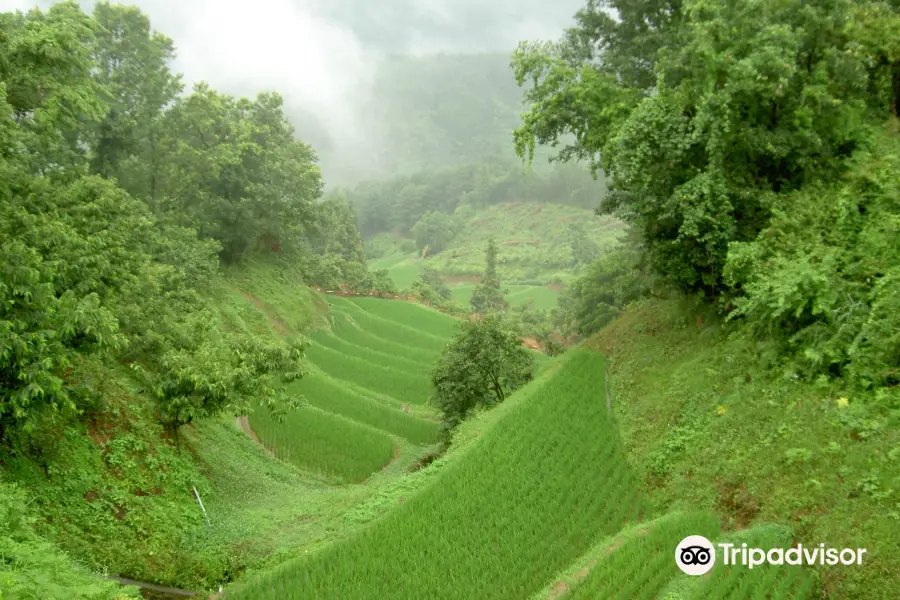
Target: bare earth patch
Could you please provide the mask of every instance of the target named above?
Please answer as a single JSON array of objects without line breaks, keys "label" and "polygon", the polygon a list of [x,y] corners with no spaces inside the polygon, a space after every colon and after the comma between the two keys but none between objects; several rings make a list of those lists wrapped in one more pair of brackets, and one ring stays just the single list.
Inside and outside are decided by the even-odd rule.
[{"label": "bare earth patch", "polygon": [[235,423],[241,429],[258,445],[262,448],[271,456],[277,459],[274,453],[262,443],[260,439],[249,424],[249,419],[246,415],[235,418]]},{"label": "bare earth patch", "polygon": [[549,600],[555,600],[568,593],[570,590],[568,583],[564,582],[559,582],[554,585],[553,589],[549,595]]},{"label": "bare earth patch", "polygon": [[534,337],[528,336],[522,336],[521,339],[524,345],[529,348],[536,350],[542,350],[542,346]]}]

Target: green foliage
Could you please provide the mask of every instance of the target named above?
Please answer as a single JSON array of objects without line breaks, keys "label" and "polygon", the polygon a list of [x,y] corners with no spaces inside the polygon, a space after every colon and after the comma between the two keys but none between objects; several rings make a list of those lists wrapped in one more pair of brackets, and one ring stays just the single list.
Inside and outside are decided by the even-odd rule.
[{"label": "green foliage", "polygon": [[461,322],[458,331],[450,344],[446,347],[431,374],[431,380],[434,390],[432,401],[442,412],[445,431],[451,431],[478,408],[493,406],[502,402],[514,391],[533,378],[533,361],[515,331],[506,326],[498,315],[489,314],[481,318]]},{"label": "green foliage", "polygon": [[576,267],[590,264],[598,258],[601,252],[599,245],[593,240],[589,236],[582,223],[571,225],[570,229],[572,237],[571,242],[572,256]]},{"label": "green foliage", "polygon": [[310,407],[291,412],[282,420],[276,420],[266,411],[253,412],[250,421],[253,428],[264,444],[280,458],[301,467],[346,481],[361,481],[388,463],[394,455],[394,444],[390,437],[377,430],[315,408]]},{"label": "green foliage", "polygon": [[[574,143],[560,157],[598,159],[615,175],[615,192],[608,196],[603,210],[621,214],[641,230],[653,269],[683,289],[717,296],[729,290],[722,277],[729,243],[753,240],[768,223],[775,197],[817,180],[832,180],[842,172],[847,158],[871,138],[870,114],[883,116],[891,105],[890,82],[880,75],[893,60],[894,45],[865,42],[858,19],[871,19],[873,10],[893,25],[881,25],[879,40],[900,18],[881,3],[831,2],[813,7],[772,1],[749,1],[720,6],[697,1],[684,6],[646,0],[621,13],[622,23],[615,23],[597,9],[617,3],[594,2],[561,44],[522,47],[514,60],[519,84],[534,84],[526,96],[532,105],[516,135],[520,156],[536,143],[550,143],[574,132]],[[634,63],[654,67],[656,78],[632,73]],[[646,31],[643,19],[655,14],[656,28]],[[589,61],[602,53],[604,59],[597,67]],[[611,41],[592,45],[612,32]]]},{"label": "green foliage", "polygon": [[0,406],[0,421],[6,441],[17,428],[24,434],[30,434],[47,419],[71,417],[78,411],[77,395],[66,386],[62,374],[68,368],[79,351],[87,351],[93,346],[99,349],[116,342],[116,322],[112,314],[101,307],[95,292],[79,298],[71,289],[60,298],[54,293],[55,265],[45,262],[34,249],[14,239],[3,244],[0,265],[0,319],[0,351],[3,394]]},{"label": "green foliage", "polygon": [[195,86],[192,94],[178,99],[166,112],[159,147],[166,159],[161,168],[160,184],[153,202],[159,212],[175,223],[197,229],[201,237],[216,239],[222,244],[222,259],[233,263],[248,251],[276,243],[288,249],[297,249],[301,246],[302,222],[311,219],[313,201],[321,194],[322,184],[313,149],[293,137],[293,129],[283,114],[281,97],[273,93],[262,93],[254,100],[238,99],[218,93],[202,83]]},{"label": "green foliage", "polygon": [[4,159],[11,162],[3,166],[5,183],[12,186],[11,171],[18,168],[25,172],[58,180],[65,180],[86,173],[86,149],[89,145],[88,127],[104,118],[106,107],[99,97],[103,89],[91,77],[91,50],[98,27],[73,1],[54,4],[45,14],[35,9],[26,13],[0,13],[0,33],[4,42],[0,47],[0,109],[5,123],[0,130]]},{"label": "green foliage", "polygon": [[290,259],[297,261],[307,281],[314,285],[334,290],[345,286],[353,291],[389,293],[391,286],[384,274],[370,273],[367,269],[362,239],[356,225],[357,219],[355,211],[343,196],[333,196],[312,206],[312,219],[304,223],[305,237],[299,253],[287,251]]},{"label": "green foliage", "polygon": [[501,285],[497,270],[497,245],[492,237],[488,242],[485,252],[485,270],[480,282],[473,291],[470,301],[473,312],[478,313],[488,313],[503,312],[508,306],[505,296],[505,291],[501,289]]},{"label": "green foliage", "polygon": [[[752,333],[780,343],[779,360],[787,374],[835,377],[864,388],[895,385],[900,367],[896,330],[896,251],[886,240],[896,238],[896,119],[900,80],[900,15],[894,2],[836,0],[814,5],[753,0],[720,5],[701,1],[672,3],[653,0],[629,3],[592,1],[558,44],[523,44],[514,58],[514,68],[531,106],[515,136],[520,157],[530,155],[536,145],[569,140],[559,159],[585,158],[614,174],[614,183],[600,210],[625,218],[641,241],[643,258],[630,252],[606,257],[568,291],[561,304],[560,321],[569,332],[590,333],[607,323],[625,304],[648,290],[638,279],[650,272],[682,291],[716,300],[718,308],[745,322]],[[610,7],[618,9],[618,22],[603,12]],[[888,133],[879,133],[889,117]]]},{"label": "green foliage", "polygon": [[25,494],[17,486],[0,481],[0,546],[5,554],[0,562],[0,598],[11,600],[23,599],[60,600],[125,600],[139,597],[135,588],[121,588],[118,583],[100,580],[75,563],[71,558],[36,535],[33,530],[36,519],[29,512]]},{"label": "green foliage", "polygon": [[643,254],[633,238],[623,242],[589,266],[582,275],[563,290],[555,316],[555,323],[564,334],[582,336],[597,332],[617,317],[627,304],[649,294],[653,285],[653,276],[643,264]]},{"label": "green foliage", "polygon": [[410,230],[416,242],[417,249],[421,252],[426,251],[430,254],[436,254],[446,249],[456,233],[458,226],[451,216],[445,213],[432,211],[424,215]]},{"label": "green foliage", "polygon": [[[557,372],[525,388],[491,412],[498,417],[473,445],[461,447],[452,465],[440,470],[426,485],[381,520],[350,538],[312,555],[289,562],[276,571],[255,576],[229,590],[229,598],[258,600],[308,598],[336,595],[347,599],[379,597],[404,598],[525,598],[591,546],[647,512],[645,500],[636,483],[604,404],[596,401],[596,391],[604,386],[602,356],[584,349],[569,353]],[[476,515],[504,515],[479,521],[476,527],[464,527]],[[458,434],[460,438],[475,435],[481,423],[471,422],[471,428]],[[443,560],[420,560],[435,551]],[[455,565],[449,586],[447,564]]]},{"label": "green foliage", "polygon": [[296,404],[287,401],[279,392],[284,384],[302,378],[301,361],[306,346],[303,340],[293,339],[287,344],[273,344],[251,337],[240,339],[229,348],[214,341],[209,331],[197,338],[205,341],[192,348],[168,350],[161,358],[158,371],[148,374],[147,380],[160,405],[161,418],[175,429],[196,419],[208,418],[229,410],[245,414],[253,410],[253,403],[257,402],[270,409],[277,409],[280,403],[287,403],[295,409]]},{"label": "green foliage", "polygon": [[156,197],[154,178],[159,171],[163,157],[158,151],[163,109],[183,90],[178,76],[170,72],[168,64],[175,56],[173,41],[165,36],[151,30],[149,19],[135,7],[100,2],[95,5],[93,16],[98,26],[93,52],[96,69],[94,80],[104,88],[103,100],[109,108],[102,121],[96,124],[90,170],[106,177],[115,177],[123,187],[133,195],[146,199]]},{"label": "green foliage", "polygon": [[896,174],[900,172],[900,143],[895,133],[883,139],[873,151],[856,155],[853,166],[839,185],[811,185],[775,204],[771,222],[755,241],[732,244],[725,270],[730,282],[743,290],[743,297],[736,300],[732,317],[743,317],[757,334],[782,341],[793,364],[787,366],[806,375],[832,374],[865,386],[893,386],[900,382],[900,318],[897,309],[900,304],[900,249],[895,241],[900,238],[900,194]]},{"label": "green foliage", "polygon": [[[168,70],[175,49],[137,9],[98,3],[92,18],[71,2],[61,2],[45,11],[0,14],[0,417],[3,472],[27,489],[39,518],[32,529],[95,570],[198,587],[221,582],[239,570],[242,560],[227,536],[192,545],[203,518],[190,492],[194,484],[207,499],[210,491],[189,453],[179,453],[157,419],[174,426],[266,405],[273,419],[293,403],[280,394],[302,374],[305,343],[292,328],[309,320],[311,300],[297,267],[313,272],[319,263],[301,259],[312,255],[337,272],[338,284],[389,290],[385,276],[368,274],[352,209],[340,199],[317,203],[322,187],[313,150],[295,138],[276,93],[261,94],[253,100],[231,98],[199,83],[192,94],[180,97],[179,77]],[[36,537],[4,529],[3,570],[2,588],[16,597],[109,597],[106,586],[75,570]],[[284,277],[291,263],[289,299],[282,288],[275,295],[288,316],[275,322],[263,307],[260,323],[234,307],[244,289],[269,290]],[[257,276],[240,292],[220,278],[220,262],[255,264]],[[426,435],[428,429],[363,408],[366,419],[382,419],[413,437]],[[261,254],[285,259],[254,262]],[[52,570],[37,576],[32,565]]]},{"label": "green foliage", "polygon": [[447,306],[451,304],[452,296],[452,292],[445,282],[444,278],[440,272],[430,267],[424,267],[420,272],[417,280],[409,290],[415,296],[427,302],[432,306],[443,307]]}]

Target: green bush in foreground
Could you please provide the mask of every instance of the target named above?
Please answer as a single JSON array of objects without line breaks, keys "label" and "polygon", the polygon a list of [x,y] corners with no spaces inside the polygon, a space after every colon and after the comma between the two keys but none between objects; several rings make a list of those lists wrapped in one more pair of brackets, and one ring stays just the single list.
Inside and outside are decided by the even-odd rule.
[{"label": "green bush in foreground", "polygon": [[45,600],[122,600],[139,597],[135,588],[123,588],[116,583],[102,580],[79,566],[66,555],[49,543],[38,537],[31,528],[33,519],[28,516],[25,494],[15,486],[0,481],[0,545],[3,555],[0,559],[0,600],[36,599]]},{"label": "green bush in foreground", "polygon": [[488,315],[483,318],[462,321],[454,339],[445,349],[432,372],[431,380],[434,390],[432,401],[442,412],[445,430],[447,434],[478,408],[489,407],[503,402],[510,394],[533,378],[533,360],[516,333],[497,315]]}]

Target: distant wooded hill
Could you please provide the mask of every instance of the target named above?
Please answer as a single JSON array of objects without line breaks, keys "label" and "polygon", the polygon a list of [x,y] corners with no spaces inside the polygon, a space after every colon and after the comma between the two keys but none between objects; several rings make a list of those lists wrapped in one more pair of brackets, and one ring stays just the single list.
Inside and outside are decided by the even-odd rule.
[{"label": "distant wooded hill", "polygon": [[[348,185],[364,180],[381,179],[437,168],[485,162],[497,158],[514,159],[512,132],[518,124],[523,107],[521,90],[517,86],[511,69],[509,53],[487,53],[467,55],[392,56],[382,61],[373,84],[372,91],[356,104],[366,133],[353,143],[335,139],[334,133],[326,131],[310,117],[299,116],[298,130],[318,149],[327,185]],[[537,165],[547,164],[545,153],[535,161]]]}]

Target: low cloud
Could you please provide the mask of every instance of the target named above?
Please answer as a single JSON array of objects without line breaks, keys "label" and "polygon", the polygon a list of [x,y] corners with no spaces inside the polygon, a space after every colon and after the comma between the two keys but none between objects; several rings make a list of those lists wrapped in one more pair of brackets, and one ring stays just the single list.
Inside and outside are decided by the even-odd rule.
[{"label": "low cloud", "polygon": [[[558,0],[552,4],[536,0],[409,0],[332,0],[323,3],[310,0],[133,0],[122,4],[137,4],[149,17],[154,28],[174,39],[178,56],[172,70],[183,73],[188,90],[197,81],[206,81],[219,91],[251,97],[263,90],[277,90],[285,99],[286,110],[303,139],[313,144],[324,158],[339,156],[344,165],[358,162],[362,166],[373,149],[371,127],[364,110],[380,57],[388,53],[407,53],[511,51],[519,39],[556,38],[585,0]],[[47,0],[0,0],[0,11],[50,6]],[[85,11],[93,11],[94,1],[86,0],[79,2]]]}]

